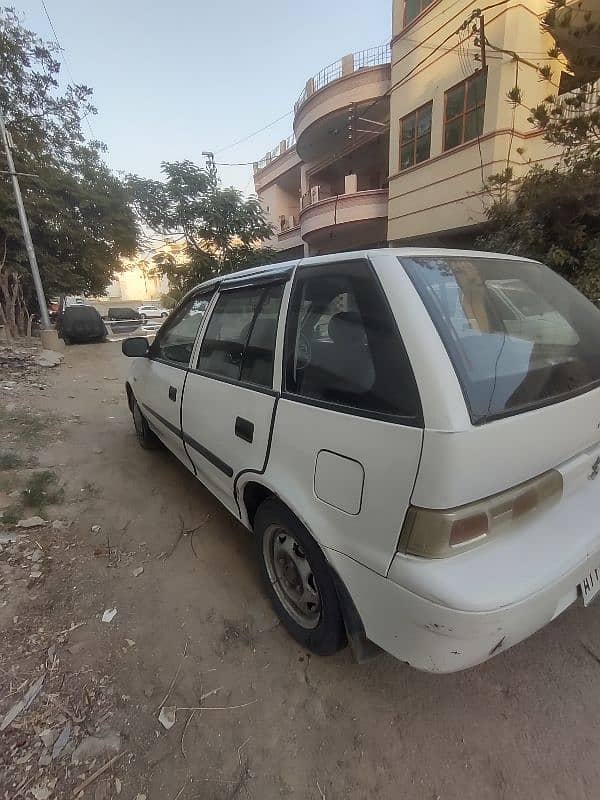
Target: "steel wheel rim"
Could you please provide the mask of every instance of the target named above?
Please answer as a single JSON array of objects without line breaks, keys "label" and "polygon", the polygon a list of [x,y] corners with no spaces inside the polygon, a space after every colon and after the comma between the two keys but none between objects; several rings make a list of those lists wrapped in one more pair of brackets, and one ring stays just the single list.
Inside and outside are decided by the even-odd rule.
[{"label": "steel wheel rim", "polygon": [[312,568],[301,545],[289,531],[278,525],[270,525],[263,536],[263,555],[269,579],[279,600],[286,611],[298,625],[306,629],[315,629],[321,620],[321,597]]}]

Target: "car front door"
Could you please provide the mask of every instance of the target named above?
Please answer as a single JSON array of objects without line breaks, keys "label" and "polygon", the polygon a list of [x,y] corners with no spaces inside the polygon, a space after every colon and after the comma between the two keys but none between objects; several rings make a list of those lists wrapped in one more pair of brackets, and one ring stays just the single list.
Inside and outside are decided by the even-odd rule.
[{"label": "car front door", "polygon": [[265,462],[276,397],[273,387],[275,356],[280,311],[286,278],[280,276],[274,279],[263,278],[248,285],[222,285],[204,333],[196,362],[189,371],[182,403],[182,430],[188,453],[195,466],[198,477],[234,514],[239,514],[233,493],[236,476],[246,470],[263,470]]},{"label": "car front door", "polygon": [[169,449],[173,451],[188,468],[193,468],[183,445],[180,422],[180,408],[187,371],[195,341],[207,307],[214,290],[191,296],[175,311],[169,322],[164,325],[151,345],[148,358],[136,360],[136,369],[133,376],[133,392],[149,425]]}]

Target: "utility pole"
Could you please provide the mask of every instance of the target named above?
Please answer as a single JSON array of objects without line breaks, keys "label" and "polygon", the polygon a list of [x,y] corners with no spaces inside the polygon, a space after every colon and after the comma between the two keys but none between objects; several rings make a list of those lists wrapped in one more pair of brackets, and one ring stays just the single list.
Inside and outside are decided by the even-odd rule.
[{"label": "utility pole", "polygon": [[479,20],[479,41],[481,52],[481,63],[482,69],[485,69],[487,64],[486,55],[485,23],[483,13],[480,13]]},{"label": "utility pole", "polygon": [[4,118],[0,110],[0,129],[9,171],[12,183],[20,221],[37,297],[42,325],[42,330],[51,330],[51,324],[49,319],[48,310],[32,240],[27,217],[23,202],[18,179],[12,155],[12,142],[6,130]]},{"label": "utility pole", "polygon": [[202,155],[206,157],[206,169],[209,176],[214,186],[216,187],[217,179],[217,170],[214,158],[214,153],[211,151],[203,151]]}]

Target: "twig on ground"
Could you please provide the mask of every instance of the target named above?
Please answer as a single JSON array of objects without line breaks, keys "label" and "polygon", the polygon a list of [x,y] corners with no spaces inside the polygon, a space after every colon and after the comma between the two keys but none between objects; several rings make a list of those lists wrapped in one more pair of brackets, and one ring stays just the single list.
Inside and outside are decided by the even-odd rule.
[{"label": "twig on ground", "polygon": [[[187,654],[188,644],[188,640],[186,640],[182,656],[177,669],[174,677],[170,684],[167,692],[164,698],[158,706],[156,711],[159,711],[164,706],[168,699],[176,683],[178,678],[181,671],[182,666]],[[192,710],[191,708],[186,710]]]},{"label": "twig on ground", "polygon": [[75,798],[82,792],[101,775],[106,771],[119,759],[126,754],[126,750],[121,753],[116,755],[93,773],[74,789],[73,796]]},{"label": "twig on ground", "polygon": [[216,694],[224,688],[222,687],[218,687],[206,693],[202,694],[200,698],[200,702],[204,701],[207,698]]},{"label": "twig on ground", "polygon": [[584,650],[599,664],[600,664],[600,656],[590,648],[587,644],[582,641],[580,641],[580,643]]},{"label": "twig on ground", "polygon": [[324,793],[319,784],[318,779],[316,782],[316,785],[321,797],[321,800],[326,800],[326,797]]},{"label": "twig on ground", "polygon": [[187,782],[182,785],[178,792],[173,799],[174,800],[178,800],[182,794],[186,787],[187,783]]},{"label": "twig on ground", "polygon": [[177,711],[194,711],[217,710],[231,710],[244,708],[252,705],[258,702],[258,698],[254,700],[243,704],[219,707],[211,706],[185,707],[177,707]]},{"label": "twig on ground", "polygon": [[184,747],[184,743],[185,735],[190,724],[193,718],[196,713],[196,710],[193,710],[190,714],[183,728],[180,743],[180,748],[182,755],[186,762],[188,761],[187,756]]},{"label": "twig on ground", "polygon": [[12,796],[11,796],[10,800],[15,800],[19,795],[23,793],[24,789],[30,784],[32,783],[36,776],[35,775],[25,778]]},{"label": "twig on ground", "polygon": [[86,623],[87,622],[83,621],[81,622],[71,626],[70,628],[63,630],[57,633],[52,634],[52,636],[60,636],[69,633],[86,624]]},{"label": "twig on ground", "polygon": [[240,766],[242,766],[242,761],[241,752],[246,745],[247,745],[250,740],[249,736],[238,748],[238,758]]},{"label": "twig on ground", "polygon": [[210,515],[207,515],[203,521],[199,525],[194,528],[188,529],[185,528],[185,524],[181,514],[179,514],[180,524],[180,530],[177,538],[170,550],[166,553],[159,556],[165,559],[170,558],[174,553],[183,537],[188,535],[192,551],[197,558],[198,556],[193,544],[193,538],[206,524],[210,519]]}]

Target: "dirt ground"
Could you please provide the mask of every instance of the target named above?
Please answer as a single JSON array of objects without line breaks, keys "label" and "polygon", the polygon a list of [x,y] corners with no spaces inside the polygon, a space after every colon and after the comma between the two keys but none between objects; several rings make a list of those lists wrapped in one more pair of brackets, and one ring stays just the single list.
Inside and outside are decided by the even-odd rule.
[{"label": "dirt ground", "polygon": [[[0,449],[20,446],[27,458],[57,473],[65,498],[44,510],[44,518],[73,524],[26,531],[0,549],[0,641],[0,718],[38,677],[47,675],[41,695],[0,736],[0,798],[72,798],[76,787],[118,753],[118,758],[83,791],[83,797],[164,800],[291,797],[324,800],[358,799],[483,800],[494,798],[597,798],[600,778],[600,606],[573,607],[542,632],[478,668],[448,676],[421,674],[385,654],[361,667],[353,662],[349,649],[331,658],[310,657],[281,628],[261,590],[250,536],[168,451],[145,452],[137,445],[122,386],[128,365],[117,343],[68,347],[62,366],[44,372],[45,390],[24,383],[6,389],[0,376],[0,404],[9,409],[0,431]],[[70,729],[71,743],[48,766],[38,765],[42,728]],[[42,445],[34,435],[19,445],[9,417],[29,406],[43,416]],[[118,735],[118,744],[95,758],[73,766],[73,746],[85,736]],[[28,466],[2,472],[5,497],[26,479]],[[156,718],[163,702],[177,718],[168,730]],[[103,612],[116,608],[112,622],[101,622]],[[35,549],[44,551],[39,562],[33,563]]]}]

